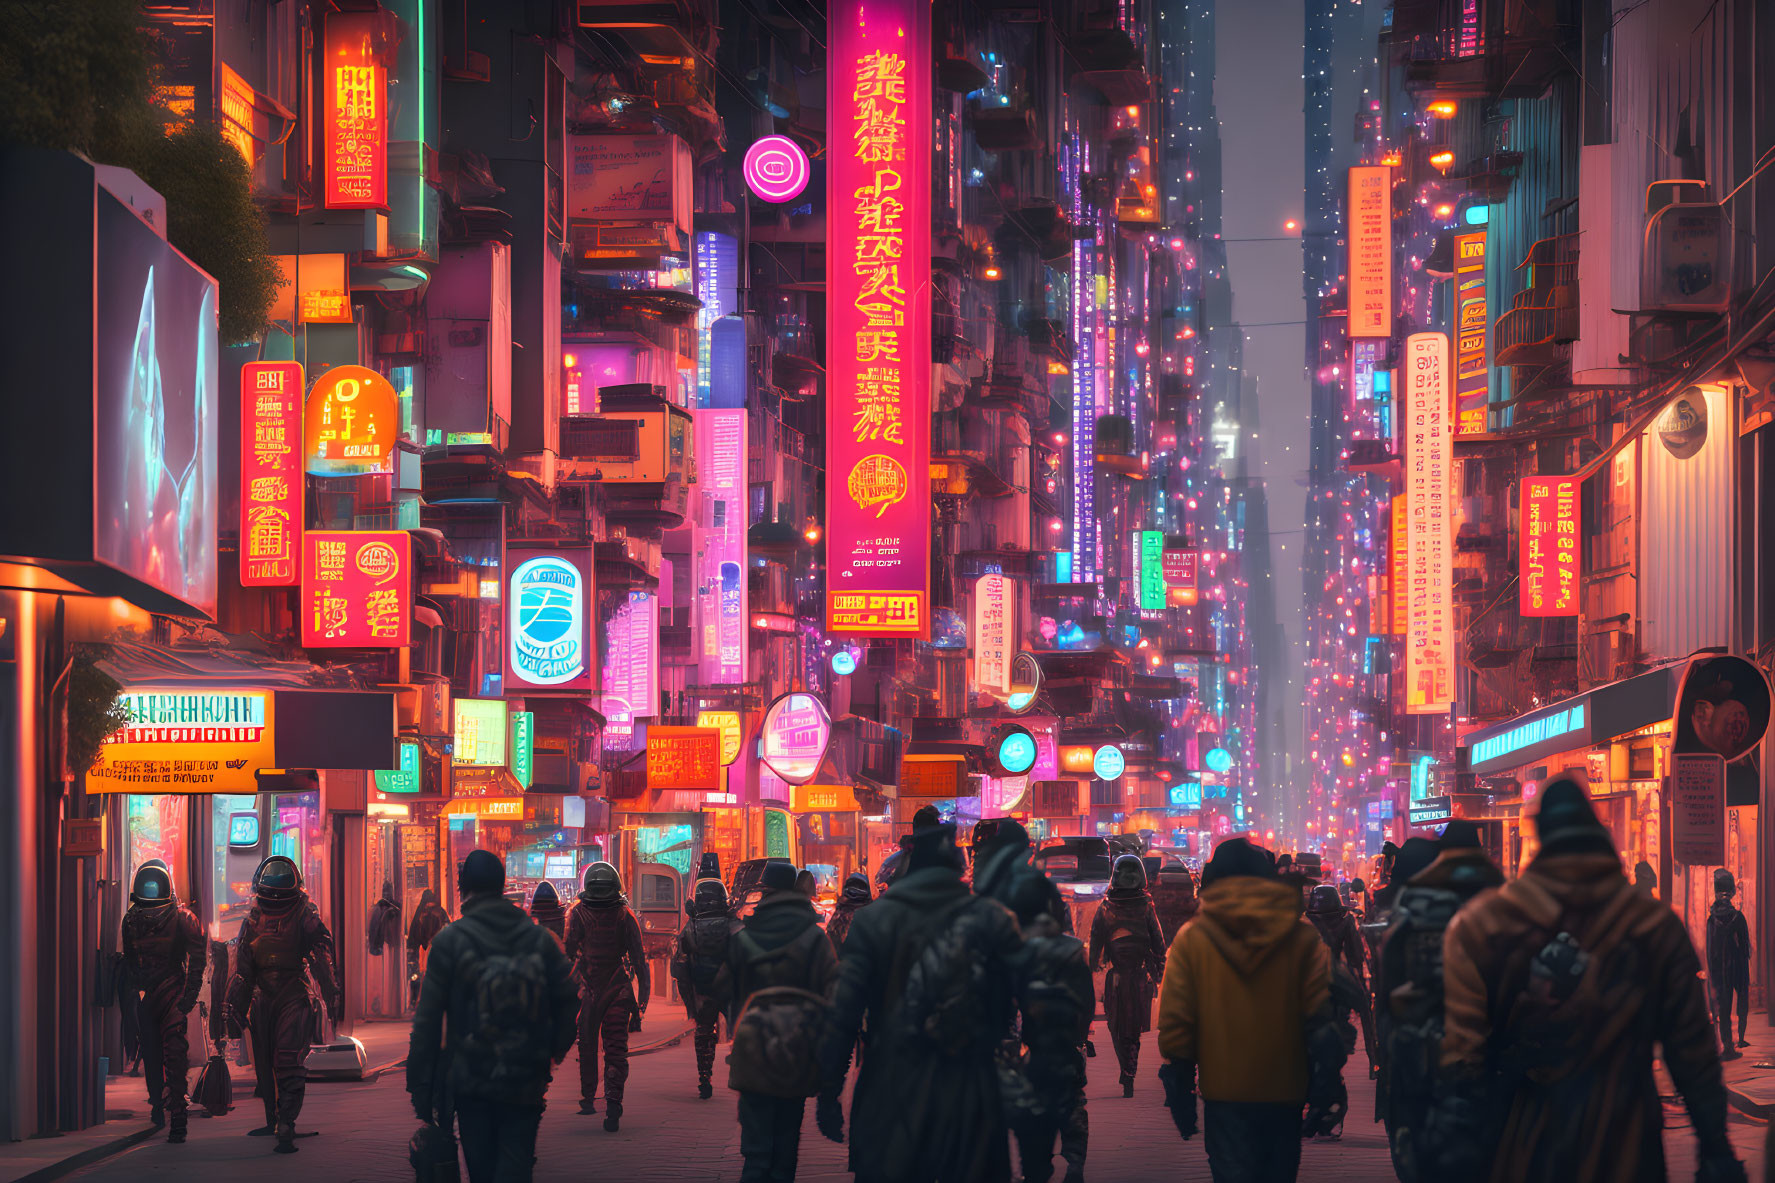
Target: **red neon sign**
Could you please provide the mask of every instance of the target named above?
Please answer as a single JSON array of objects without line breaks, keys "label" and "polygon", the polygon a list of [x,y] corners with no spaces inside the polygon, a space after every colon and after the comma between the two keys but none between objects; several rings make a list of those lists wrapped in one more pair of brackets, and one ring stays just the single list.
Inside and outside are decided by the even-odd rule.
[{"label": "red neon sign", "polygon": [[932,66],[929,4],[916,0],[840,0],[831,12],[829,198],[828,292],[831,321],[827,415],[828,631],[863,636],[927,636],[929,631],[931,342],[930,281]]},{"label": "red neon sign", "polygon": [[1520,500],[1520,614],[1533,617],[1577,616],[1579,609],[1579,526],[1581,514],[1577,479],[1566,477],[1551,478],[1539,477],[1523,479]]},{"label": "red neon sign", "polygon": [[412,575],[411,536],[404,531],[309,531],[303,538],[301,584],[302,645],[306,647],[369,648],[403,647],[409,644],[412,607]]},{"label": "red neon sign", "polygon": [[387,205],[387,76],[374,44],[378,39],[378,21],[375,13],[332,14],[326,22],[323,85],[325,100],[323,163],[325,171],[324,206],[335,209],[381,208]]},{"label": "red neon sign", "polygon": [[239,535],[239,579],[242,586],[289,586],[297,584],[296,560],[303,529],[303,478],[300,452],[303,369],[295,362],[259,362],[243,364],[241,375],[241,485]]}]

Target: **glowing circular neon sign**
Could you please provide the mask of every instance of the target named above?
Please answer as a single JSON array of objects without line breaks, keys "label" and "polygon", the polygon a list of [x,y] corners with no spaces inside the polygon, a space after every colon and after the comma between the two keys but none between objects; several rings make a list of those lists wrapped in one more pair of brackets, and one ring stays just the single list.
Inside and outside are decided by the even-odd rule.
[{"label": "glowing circular neon sign", "polygon": [[1037,759],[1037,746],[1034,737],[1022,729],[1006,732],[999,745],[996,758],[999,765],[1008,775],[1019,775],[1028,772]]},{"label": "glowing circular neon sign", "polygon": [[842,676],[854,673],[857,667],[856,656],[849,649],[840,649],[832,655],[830,664],[834,672]]},{"label": "glowing circular neon sign", "polygon": [[1233,758],[1230,752],[1222,748],[1212,748],[1203,757],[1203,763],[1210,770],[1217,773],[1224,773],[1230,770],[1233,764]]},{"label": "glowing circular neon sign", "polygon": [[773,135],[758,139],[746,152],[743,163],[744,179],[751,191],[765,201],[776,203],[788,202],[801,195],[809,181],[811,172],[809,160],[804,150],[787,136]]},{"label": "glowing circular neon sign", "polygon": [[1099,780],[1111,781],[1121,778],[1125,769],[1125,757],[1118,747],[1111,745],[1105,745],[1097,749],[1093,757],[1093,772]]}]

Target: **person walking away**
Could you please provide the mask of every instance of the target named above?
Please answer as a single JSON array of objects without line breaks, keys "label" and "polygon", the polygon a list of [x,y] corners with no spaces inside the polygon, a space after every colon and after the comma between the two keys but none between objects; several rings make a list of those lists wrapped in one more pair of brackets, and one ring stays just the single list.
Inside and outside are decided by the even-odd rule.
[{"label": "person walking away", "polygon": [[1359,982],[1366,982],[1366,957],[1360,933],[1354,918],[1344,904],[1336,886],[1325,884],[1312,888],[1305,916],[1327,947],[1334,960],[1341,961]]},{"label": "person walking away", "polygon": [[599,1039],[604,1053],[605,1131],[618,1131],[629,1069],[628,1048],[631,1026],[645,1010],[650,996],[650,972],[644,953],[638,920],[630,909],[618,871],[608,862],[595,862],[586,869],[580,898],[569,913],[565,949],[574,966],[582,997],[578,1028],[581,1114],[596,1113]]},{"label": "person walking away", "polygon": [[816,1113],[822,1134],[841,1141],[842,1116],[837,1103],[853,1046],[864,1029],[866,1047],[852,1100],[849,1166],[861,1183],[1009,1183],[1010,1162],[995,1054],[1012,1018],[1014,965],[1022,943],[1014,916],[996,901],[972,894],[963,880],[953,824],[940,824],[915,830],[905,874],[873,904],[856,914],[845,941],[831,1021],[822,1044],[824,1086]]},{"label": "person walking away", "polygon": [[847,876],[833,913],[826,925],[826,932],[835,952],[841,952],[844,938],[857,911],[871,903],[873,898],[868,876],[859,870]]},{"label": "person walking away", "polygon": [[530,909],[530,917],[534,923],[550,933],[559,945],[564,945],[566,911],[554,886],[548,880],[539,883],[533,894]]},{"label": "person walking away", "polygon": [[729,936],[739,925],[728,913],[728,896],[724,885],[717,879],[705,879],[695,884],[692,899],[686,905],[688,922],[680,932],[671,968],[690,1019],[695,1024],[694,1041],[700,1099],[712,1098],[712,1076],[721,1013],[715,983],[726,963]]},{"label": "person walking away", "polygon": [[410,1002],[416,1005],[420,992],[425,962],[431,942],[442,928],[450,922],[449,915],[439,902],[436,891],[427,887],[422,893],[419,906],[409,924],[406,938]]},{"label": "person walking away", "polygon": [[[1723,1059],[1742,1058],[1739,1049],[1748,1046],[1746,1036],[1748,1017],[1749,974],[1751,947],[1746,918],[1733,902],[1736,892],[1735,878],[1729,870],[1721,867],[1714,872],[1715,901],[1708,916],[1705,936],[1707,971]],[[1737,1041],[1734,1047],[1729,1017],[1735,995],[1737,1012]]]},{"label": "person walking away", "polygon": [[254,877],[254,904],[240,926],[235,970],[229,984],[226,1005],[229,1038],[239,1038],[243,1027],[251,1031],[253,1061],[267,1124],[250,1132],[252,1136],[275,1135],[275,1153],[295,1153],[295,1124],[305,1097],[307,1052],[319,1033],[313,1029],[316,998],[307,977],[312,972],[320,997],[335,1024],[343,1017],[343,994],[336,971],[334,940],[303,888],[299,869],[288,856],[274,855],[264,859]]},{"label": "person walking away", "polygon": [[1185,864],[1177,863],[1161,867],[1152,889],[1155,912],[1159,922],[1162,939],[1167,950],[1179,931],[1199,910],[1194,876]]},{"label": "person walking away", "polygon": [[726,937],[726,954],[714,990],[729,1002],[734,1034],[728,1086],[739,1093],[740,1149],[743,1161],[740,1183],[789,1183],[795,1178],[806,1099],[820,1088],[819,1040],[839,962],[791,864],[770,864],[763,869],[763,897],[741,927]]},{"label": "person walking away", "polygon": [[401,933],[401,908],[394,896],[392,882],[385,879],[379,897],[370,910],[366,923],[368,951],[371,956],[381,957],[387,949],[395,948]]},{"label": "person walking away", "polygon": [[1636,863],[1634,871],[1634,881],[1636,889],[1650,896],[1657,896],[1658,878],[1655,870],[1648,861],[1641,860]]},{"label": "person walking away", "polygon": [[130,982],[137,1023],[152,1123],[156,1128],[169,1123],[168,1142],[184,1143],[187,1133],[188,1014],[194,1006],[202,984],[206,943],[201,924],[190,910],[177,901],[169,871],[156,861],[137,870],[122,925],[121,950]]},{"label": "person walking away", "polygon": [[1588,796],[1576,782],[1562,778],[1543,788],[1535,823],[1541,849],[1519,879],[1476,897],[1449,922],[1443,945],[1445,1012],[1438,1095],[1427,1123],[1429,1169],[1452,1183],[1488,1177],[1496,1183],[1570,1183],[1575,1180],[1665,1179],[1660,1099],[1652,1062],[1655,1044],[1684,1103],[1698,1142],[1698,1179],[1706,1183],[1746,1179],[1726,1131],[1727,1098],[1694,950],[1683,924],[1664,904],[1639,892],[1626,879],[1610,831],[1598,821]]},{"label": "person walking away", "polygon": [[974,891],[1005,905],[1014,914],[1025,938],[1014,981],[1021,1028],[1002,1043],[999,1058],[1001,1088],[1025,1183],[1045,1183],[1053,1177],[1053,1146],[1058,1135],[1068,1183],[1083,1183],[1088,1143],[1088,1115],[1085,1096],[1086,1060],[1082,1050],[1095,1010],[1095,984],[1083,943],[1061,928],[1070,915],[1052,882],[1031,864],[1031,843],[1022,824],[1006,819],[976,851]]},{"label": "person walking away", "polygon": [[1298,1173],[1304,1105],[1310,1122],[1321,1122],[1334,1102],[1345,1053],[1347,1032],[1330,1009],[1330,957],[1312,928],[1298,920],[1298,888],[1281,880],[1266,854],[1241,837],[1219,843],[1203,873],[1200,912],[1174,942],[1168,954],[1158,1013],[1158,1046],[1165,1063],[1159,1072],[1173,1120],[1185,1140],[1197,1134],[1197,1089],[1203,1102],[1208,1159],[1214,1183],[1290,1183]]},{"label": "person walking away", "polygon": [[557,938],[504,896],[505,872],[500,858],[477,848],[465,858],[457,874],[463,915],[436,935],[413,1024],[407,1067],[407,1088],[419,1120],[447,1127],[454,1118],[470,1183],[525,1183],[532,1178],[537,1134],[553,1065],[563,1060],[574,1041],[578,1000],[568,961]]},{"label": "person walking away", "polygon": [[803,868],[796,875],[795,889],[802,892],[804,896],[810,900],[815,899],[818,893],[817,880],[811,869]]},{"label": "person walking away", "polygon": [[1165,963],[1166,947],[1146,882],[1145,867],[1138,856],[1127,854],[1118,857],[1112,870],[1111,885],[1094,916],[1090,932],[1090,961],[1093,971],[1109,965],[1104,987],[1104,1014],[1116,1052],[1124,1098],[1133,1095],[1141,1035],[1151,1028],[1152,1001]]},{"label": "person walking away", "polygon": [[1452,918],[1480,891],[1503,885],[1503,875],[1481,847],[1478,827],[1470,821],[1455,819],[1446,826],[1434,862],[1401,885],[1375,962],[1374,985],[1382,1006],[1376,1021],[1382,1044],[1381,1062],[1386,1066],[1377,1084],[1377,1115],[1385,1124],[1395,1172],[1402,1183],[1428,1183],[1432,1174],[1424,1169],[1425,1121],[1437,1086],[1438,1060],[1444,1027],[1443,937]]},{"label": "person walking away", "polygon": [[[1387,885],[1373,895],[1372,905],[1360,927],[1371,959],[1378,962],[1381,947],[1393,917],[1395,900],[1409,879],[1427,868],[1439,854],[1437,842],[1426,838],[1413,836],[1386,861],[1390,877]],[[1378,1074],[1376,1081],[1376,1112],[1378,1121],[1387,1108],[1388,1080],[1388,1002],[1386,993],[1376,977],[1370,976],[1371,998],[1377,1025]]]}]

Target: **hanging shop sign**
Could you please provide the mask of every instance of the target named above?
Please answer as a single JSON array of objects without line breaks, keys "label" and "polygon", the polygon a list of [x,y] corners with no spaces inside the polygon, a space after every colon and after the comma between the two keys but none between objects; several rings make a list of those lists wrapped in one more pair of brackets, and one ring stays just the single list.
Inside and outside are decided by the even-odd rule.
[{"label": "hanging shop sign", "polygon": [[589,548],[542,551],[511,546],[506,553],[511,573],[508,583],[507,610],[508,617],[505,676],[507,688],[583,692],[595,688],[591,622],[594,593],[594,565]]},{"label": "hanging shop sign", "polygon": [[373,774],[376,790],[386,794],[415,794],[421,791],[421,752],[419,742],[403,739],[398,745],[400,768],[393,770],[375,770]]},{"label": "hanging shop sign", "polygon": [[1070,773],[1092,773],[1095,749],[1088,745],[1061,745],[1058,750],[1058,766],[1060,771]]},{"label": "hanging shop sign", "polygon": [[387,73],[375,49],[381,23],[376,13],[330,13],[326,20],[322,87],[325,98],[323,133],[324,206],[331,209],[372,209],[387,206],[388,115],[387,108]]},{"label": "hanging shop sign", "polygon": [[1160,611],[1166,607],[1166,581],[1164,575],[1164,533],[1156,530],[1134,531],[1133,544],[1136,563],[1139,608],[1144,611]]},{"label": "hanging shop sign", "polygon": [[523,821],[525,816],[524,801],[521,797],[468,797],[450,799],[445,809],[446,817],[452,819],[470,819],[490,821]]},{"label": "hanging shop sign", "polygon": [[844,812],[855,811],[860,808],[853,789],[845,785],[817,784],[791,786],[790,806],[793,813],[820,812]]},{"label": "hanging shop sign", "polygon": [[738,685],[747,681],[748,637],[748,589],[745,571],[748,477],[747,452],[747,412],[743,409],[699,408],[694,416],[698,501],[694,530],[696,553],[695,581],[699,615],[698,677],[703,685]]},{"label": "hanging shop sign", "polygon": [[503,699],[454,699],[454,741],[453,764],[460,766],[485,767],[502,767],[506,765],[508,736],[507,707]]},{"label": "hanging shop sign", "polygon": [[1685,670],[1677,699],[1672,752],[1703,752],[1717,755],[1728,763],[1743,758],[1760,744],[1770,724],[1771,696],[1768,680],[1757,666],[1740,656],[1723,655],[1694,658]]},{"label": "hanging shop sign", "polygon": [[1570,477],[1533,477],[1522,480],[1520,492],[1520,517],[1519,612],[1526,617],[1576,616],[1579,612],[1580,512],[1579,481]]},{"label": "hanging shop sign", "polygon": [[392,471],[392,457],[400,429],[398,397],[390,381],[377,371],[358,365],[344,365],[331,368],[316,379],[303,416],[304,461],[307,473],[323,476]]},{"label": "hanging shop sign", "polygon": [[975,582],[973,607],[974,625],[975,681],[979,689],[995,694],[1009,693],[1011,678],[1011,647],[1016,603],[1011,582],[1002,574],[986,574]]},{"label": "hanging shop sign", "polygon": [[648,789],[712,791],[722,788],[721,733],[717,728],[650,725],[647,730],[646,747],[646,774]]},{"label": "hanging shop sign", "polygon": [[1721,866],[1725,861],[1725,800],[1726,760],[1719,755],[1708,752],[1678,752],[1671,755],[1668,789],[1671,804],[1672,856],[1677,863],[1692,867]]},{"label": "hanging shop sign", "polygon": [[1165,586],[1173,588],[1196,589],[1198,576],[1198,552],[1192,549],[1172,548],[1163,552],[1163,575]]},{"label": "hanging shop sign", "polygon": [[721,734],[721,765],[730,767],[737,759],[742,749],[743,731],[743,720],[740,712],[721,710],[703,710],[698,713],[696,726],[700,728],[713,728]]},{"label": "hanging shop sign", "polygon": [[929,590],[932,503],[929,494],[931,393],[932,59],[929,5],[910,0],[840,0],[830,14],[829,110],[836,120],[829,138],[827,275],[829,338],[826,427],[828,561],[826,624],[829,632],[860,636],[925,638],[930,631]]},{"label": "hanging shop sign", "polygon": [[1407,582],[1406,591],[1406,711],[1411,714],[1440,714],[1452,706],[1455,669],[1454,617],[1452,599],[1452,437],[1450,419],[1449,340],[1443,333],[1418,333],[1407,338],[1404,364],[1406,465],[1405,469]]},{"label": "hanging shop sign", "polygon": [[1388,563],[1389,583],[1389,596],[1387,609],[1389,632],[1394,635],[1403,635],[1407,628],[1409,576],[1407,537],[1407,496],[1401,494],[1391,498],[1388,529],[1389,543]]},{"label": "hanging shop sign", "polygon": [[847,647],[835,651],[830,660],[830,664],[834,673],[840,676],[847,676],[853,674],[858,667],[857,657],[854,651]]},{"label": "hanging shop sign", "polygon": [[411,537],[406,531],[309,531],[303,536],[301,584],[301,644],[306,647],[333,648],[394,648],[409,645],[412,608]]},{"label": "hanging shop sign", "polygon": [[244,364],[241,373],[241,413],[239,559],[239,579],[242,586],[290,586],[298,583],[297,563],[304,522],[304,491],[301,459],[303,368],[295,362],[258,362]]},{"label": "hanging shop sign", "polygon": [[607,750],[627,750],[634,719],[654,717],[658,712],[658,596],[650,591],[629,591],[625,602],[613,612],[606,624],[601,679],[601,711],[608,720],[605,736]]},{"label": "hanging shop sign", "polygon": [[532,785],[534,777],[535,735],[534,712],[510,712],[507,753],[508,765],[513,777],[522,788],[529,789]]},{"label": "hanging shop sign", "polygon": [[1124,773],[1126,766],[1125,756],[1119,747],[1112,745],[1104,745],[1096,749],[1092,762],[1092,772],[1099,779],[1107,782],[1118,780]]},{"label": "hanging shop sign", "polygon": [[812,694],[797,692],[784,695],[775,700],[766,711],[762,726],[762,760],[775,774],[791,785],[807,783],[813,779],[826,752],[832,731],[830,716],[824,703]]},{"label": "hanging shop sign", "polygon": [[793,140],[786,136],[771,135],[760,138],[748,148],[743,161],[743,171],[745,182],[752,193],[767,202],[784,203],[799,197],[808,184],[811,174],[811,166],[805,151]]},{"label": "hanging shop sign", "polygon": [[1351,167],[1348,174],[1349,272],[1348,330],[1350,338],[1386,338],[1392,334],[1392,320],[1391,177],[1388,165]]},{"label": "hanging shop sign", "polygon": [[1457,325],[1454,350],[1455,416],[1454,430],[1457,436],[1480,435],[1486,431],[1489,382],[1489,313],[1486,285],[1487,230],[1480,227],[1454,237],[1455,292]]},{"label": "hanging shop sign", "polygon": [[86,790],[91,793],[257,793],[256,770],[275,767],[273,697],[270,691],[190,690],[175,688],[133,688],[120,695],[118,703],[130,721],[101,744],[98,761],[86,774]]}]

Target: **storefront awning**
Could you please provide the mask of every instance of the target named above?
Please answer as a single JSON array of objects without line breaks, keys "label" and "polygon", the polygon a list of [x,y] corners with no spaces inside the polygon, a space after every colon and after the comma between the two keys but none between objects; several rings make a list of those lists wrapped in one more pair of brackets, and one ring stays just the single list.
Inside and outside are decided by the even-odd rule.
[{"label": "storefront awning", "polygon": [[1675,663],[1613,683],[1469,734],[1458,751],[1457,770],[1483,775],[1525,766],[1542,757],[1600,744],[1670,718],[1674,714],[1680,663]]}]

